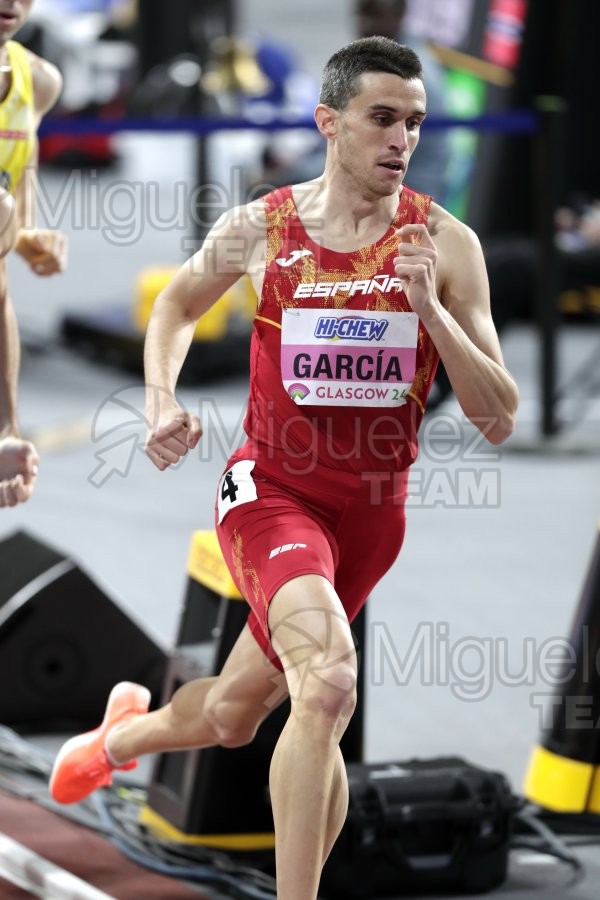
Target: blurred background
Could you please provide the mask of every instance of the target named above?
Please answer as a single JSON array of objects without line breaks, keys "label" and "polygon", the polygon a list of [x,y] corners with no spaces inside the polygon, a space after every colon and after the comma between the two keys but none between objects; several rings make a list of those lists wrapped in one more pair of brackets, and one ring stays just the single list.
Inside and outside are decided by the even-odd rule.
[{"label": "blurred background", "polygon": [[[19,40],[58,66],[65,80],[62,98],[40,128],[39,221],[70,236],[68,272],[41,284],[17,258],[9,261],[9,282],[23,341],[19,407],[22,427],[43,458],[35,494],[25,506],[0,512],[0,542],[22,530],[75,562],[168,654],[173,649],[182,610],[190,536],[198,528],[212,528],[215,485],[225,459],[240,441],[247,386],[247,352],[255,296],[242,280],[198,330],[181,379],[181,398],[205,423],[201,447],[176,469],[158,474],[143,456],[142,338],[154,297],[223,211],[277,185],[313,177],[320,173],[325,151],[311,123],[322,68],[331,53],[360,34],[385,33],[412,44],[423,57],[430,114],[405,183],[432,195],[478,233],[486,255],[494,316],[508,367],[519,382],[521,403],[516,434],[501,448],[483,447],[463,417],[441,372],[423,428],[403,553],[370,600],[366,649],[365,754],[368,761],[458,754],[504,772],[518,792],[542,723],[541,708],[557,685],[542,664],[545,642],[567,638],[593,553],[600,510],[600,182],[595,139],[598,129],[596,51],[600,6],[595,0],[342,0],[320,1],[212,0],[37,0]],[[427,628],[434,654],[448,639],[453,671],[398,670]],[[45,746],[53,747],[51,712],[47,720],[27,723],[28,733],[46,732]],[[268,129],[272,119],[295,127]]]},{"label": "blurred background", "polygon": [[[430,114],[407,184],[427,192],[476,230],[486,251],[495,319],[500,332],[511,323],[538,320],[544,336],[544,433],[557,430],[556,414],[548,408],[557,392],[554,337],[559,318],[569,324],[594,322],[600,300],[595,289],[600,190],[591,135],[595,127],[594,78],[586,69],[599,13],[594,2],[457,0],[446,4],[405,0],[337,0],[323,9],[309,0],[301,16],[284,2],[273,11],[268,4],[177,0],[167,8],[124,0],[75,3],[63,0],[37,0],[20,38],[27,46],[56,63],[65,77],[62,99],[41,127],[40,217],[52,226],[59,226],[72,236],[73,255],[68,275],[44,287],[44,303],[39,304],[17,264],[11,280],[19,299],[22,326],[33,340],[61,333],[73,342],[86,339],[70,316],[121,306],[125,331],[132,318],[143,329],[156,284],[138,284],[145,268],[177,265],[192,252],[221,211],[279,184],[311,178],[321,171],[325,149],[311,125],[322,66],[334,48],[360,35],[382,32],[413,44],[424,60]],[[257,125],[257,129],[211,130],[223,117]],[[265,131],[265,123],[270,119],[300,122],[307,127]],[[103,278],[81,281],[101,252]],[[452,120],[481,117],[476,128],[448,127]],[[238,296],[231,312],[245,314],[244,296]],[[548,290],[554,290],[556,303],[545,303]]]}]

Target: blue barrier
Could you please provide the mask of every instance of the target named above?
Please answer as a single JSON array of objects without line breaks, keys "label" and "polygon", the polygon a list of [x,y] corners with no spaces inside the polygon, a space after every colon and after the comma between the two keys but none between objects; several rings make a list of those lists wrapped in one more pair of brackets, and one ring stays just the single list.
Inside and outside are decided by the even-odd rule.
[{"label": "blue barrier", "polygon": [[[559,431],[555,411],[556,389],[556,347],[557,311],[555,301],[548,302],[548,297],[555,298],[557,279],[557,256],[554,245],[553,222],[554,211],[559,203],[559,172],[563,157],[560,148],[564,126],[564,105],[558,97],[538,98],[538,111],[518,110],[457,118],[431,116],[424,121],[424,130],[433,130],[463,128],[481,132],[531,135],[537,158],[536,172],[537,222],[535,230],[538,244],[537,315],[541,339],[541,385],[542,431],[544,436],[550,436]],[[257,119],[249,117],[211,117],[193,116],[162,118],[125,116],[121,118],[80,118],[52,117],[44,119],[39,128],[39,137],[62,136],[106,135],[126,132],[149,133],[182,133],[205,137],[217,132],[249,130],[270,132],[294,129],[317,130],[312,116]]]},{"label": "blue barrier", "polygon": [[[225,118],[185,116],[172,118],[132,117],[99,119],[95,118],[45,118],[41,124],[38,132],[40,137],[56,135],[106,135],[123,132],[175,132],[207,136],[218,131],[245,130],[271,131],[297,129],[311,130],[316,128],[313,117],[287,118],[274,118],[257,121],[248,117]],[[424,128],[437,130],[460,127],[480,131],[493,131],[507,133],[534,133],[539,127],[539,118],[535,113],[525,110],[518,110],[505,113],[494,113],[476,117],[453,118],[445,117],[432,117],[425,120]]]}]

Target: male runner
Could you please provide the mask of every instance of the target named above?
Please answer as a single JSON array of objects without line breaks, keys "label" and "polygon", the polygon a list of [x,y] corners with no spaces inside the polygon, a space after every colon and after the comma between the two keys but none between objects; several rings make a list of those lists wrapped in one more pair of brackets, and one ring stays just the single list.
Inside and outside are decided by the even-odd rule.
[{"label": "male runner", "polygon": [[66,240],[60,232],[35,228],[37,149],[36,132],[43,115],[55,104],[62,86],[60,74],[54,66],[27,50],[11,38],[26,21],[34,0],[0,0],[0,507],[13,506],[28,499],[34,490],[39,460],[34,446],[20,437],[17,412],[17,391],[20,351],[18,327],[13,307],[7,292],[6,255],[12,248],[27,262],[35,274],[45,276],[64,270],[66,263]]},{"label": "male runner", "polygon": [[220,675],[184,684],[163,709],[147,714],[148,692],[139,686],[122,683],[113,690],[102,727],[68,742],[57,756],[50,789],[57,801],[75,802],[111,779],[113,769],[132,765],[138,754],[218,744],[232,748],[249,742],[270,710],[275,684],[284,677],[292,710],[273,754],[270,781],[275,827],[278,894],[284,900],[315,900],[324,862],[344,822],[349,796],[339,742],[354,709],[357,663],[349,622],[399,552],[403,537],[406,473],[417,452],[417,433],[438,358],[443,360],[464,413],[496,444],[512,433],[518,398],[516,386],[504,366],[489,308],[487,277],[476,235],[425,196],[402,185],[426,110],[421,66],[412,49],[379,37],[356,41],[334,54],[325,69],[316,123],[328,145],[325,172],[316,181],[283,189],[223,217],[200,250],[180,271],[155,303],[146,339],[146,378],[154,397],[162,397],[156,428],[148,436],[147,453],[161,471],[195,448],[202,432],[199,420],[182,409],[175,398],[176,383],[198,318],[246,271],[259,299],[253,336],[246,443],[230,460],[218,488],[216,518],[221,547],[239,589],[250,605],[250,616]]}]

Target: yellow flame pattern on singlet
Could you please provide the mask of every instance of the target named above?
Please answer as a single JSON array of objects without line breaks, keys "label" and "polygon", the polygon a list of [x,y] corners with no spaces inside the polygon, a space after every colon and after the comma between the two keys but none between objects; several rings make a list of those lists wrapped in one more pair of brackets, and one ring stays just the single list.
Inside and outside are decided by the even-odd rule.
[{"label": "yellow flame pattern on singlet", "polygon": [[[266,272],[262,298],[259,303],[257,319],[279,325],[281,308],[299,307],[306,304],[306,300],[294,297],[296,285],[301,282],[369,280],[382,271],[396,253],[398,244],[397,230],[405,224],[417,222],[427,223],[431,200],[429,196],[404,188],[390,232],[384,239],[360,250],[345,254],[345,268],[335,268],[331,263],[335,255],[324,249],[323,257],[327,262],[312,254],[304,257],[288,268],[277,268],[275,276],[269,275],[269,269],[289,246],[301,246],[306,244],[307,233],[302,223],[293,195],[280,197],[281,191],[275,191],[266,197],[267,229]],[[423,325],[419,322],[417,366],[410,394],[423,412],[438,360],[438,353]],[[384,294],[376,289],[365,300],[364,307],[369,310],[386,312],[410,308],[403,294]],[[320,298],[315,304],[321,307],[341,309],[348,305],[347,293],[341,292],[332,297]]]}]

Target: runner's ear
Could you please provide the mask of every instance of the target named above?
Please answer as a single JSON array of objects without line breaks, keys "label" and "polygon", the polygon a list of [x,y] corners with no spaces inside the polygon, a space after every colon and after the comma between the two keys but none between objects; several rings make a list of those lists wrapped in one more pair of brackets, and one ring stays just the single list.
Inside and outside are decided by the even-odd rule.
[{"label": "runner's ear", "polygon": [[339,112],[324,104],[320,104],[316,107],[314,116],[319,132],[328,140],[334,139],[337,135],[339,118]]}]

